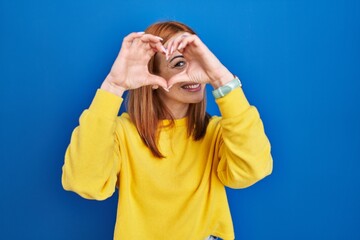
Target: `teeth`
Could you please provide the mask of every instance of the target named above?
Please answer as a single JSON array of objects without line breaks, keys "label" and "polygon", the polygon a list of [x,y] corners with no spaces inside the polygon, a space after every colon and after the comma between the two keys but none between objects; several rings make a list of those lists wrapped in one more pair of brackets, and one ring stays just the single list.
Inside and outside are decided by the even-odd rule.
[{"label": "teeth", "polygon": [[188,84],[190,85],[186,85],[181,88],[190,89],[194,89],[199,87],[201,85],[199,84]]}]

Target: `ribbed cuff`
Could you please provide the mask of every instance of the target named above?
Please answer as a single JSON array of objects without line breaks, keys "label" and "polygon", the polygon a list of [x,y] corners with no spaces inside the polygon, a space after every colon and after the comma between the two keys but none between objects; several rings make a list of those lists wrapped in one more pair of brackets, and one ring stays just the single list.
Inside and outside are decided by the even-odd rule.
[{"label": "ribbed cuff", "polygon": [[215,100],[219,107],[221,114],[223,118],[228,118],[235,117],[241,115],[244,111],[250,107],[250,105],[241,87],[233,89],[228,95],[224,96],[225,97],[215,99]]},{"label": "ribbed cuff", "polygon": [[90,111],[110,119],[114,120],[118,115],[120,107],[123,101],[123,98],[122,98],[104,90],[100,89],[98,89],[94,98],[89,108]]}]

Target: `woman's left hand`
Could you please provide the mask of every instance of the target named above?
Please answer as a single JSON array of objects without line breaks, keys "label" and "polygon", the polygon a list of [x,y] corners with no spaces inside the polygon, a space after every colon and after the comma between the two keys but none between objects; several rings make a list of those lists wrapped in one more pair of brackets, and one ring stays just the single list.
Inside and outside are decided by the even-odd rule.
[{"label": "woman's left hand", "polygon": [[210,83],[215,89],[225,84],[230,81],[235,77],[233,75],[218,59],[207,47],[200,39],[197,35],[189,34],[190,33],[185,33],[180,35],[171,41],[167,46],[168,55],[172,55],[176,50],[183,54],[184,57],[187,61],[187,65],[186,69],[182,72],[175,75],[169,79],[168,84],[170,87],[175,84],[179,82],[183,82],[185,78],[192,82],[203,83]]}]

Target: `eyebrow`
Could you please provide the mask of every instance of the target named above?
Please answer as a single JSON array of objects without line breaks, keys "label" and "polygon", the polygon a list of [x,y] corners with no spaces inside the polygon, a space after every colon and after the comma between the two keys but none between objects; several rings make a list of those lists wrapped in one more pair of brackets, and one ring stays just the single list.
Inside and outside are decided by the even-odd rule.
[{"label": "eyebrow", "polygon": [[184,58],[183,55],[178,55],[174,57],[168,62],[171,63],[174,59],[182,57],[180,58]]}]

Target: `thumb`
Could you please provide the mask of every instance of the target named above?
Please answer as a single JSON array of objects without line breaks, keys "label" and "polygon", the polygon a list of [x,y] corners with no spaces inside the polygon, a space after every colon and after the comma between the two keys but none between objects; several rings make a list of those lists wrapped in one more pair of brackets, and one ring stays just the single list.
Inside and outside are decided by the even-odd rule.
[{"label": "thumb", "polygon": [[163,78],[159,76],[153,75],[151,73],[149,80],[150,80],[148,85],[156,85],[161,87],[165,89],[169,88],[168,87],[167,81]]},{"label": "thumb", "polygon": [[186,78],[186,74],[177,74],[173,76],[167,81],[168,90],[169,89],[174,85],[177,83],[189,81],[187,77]]}]

